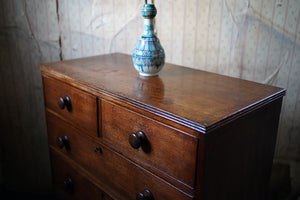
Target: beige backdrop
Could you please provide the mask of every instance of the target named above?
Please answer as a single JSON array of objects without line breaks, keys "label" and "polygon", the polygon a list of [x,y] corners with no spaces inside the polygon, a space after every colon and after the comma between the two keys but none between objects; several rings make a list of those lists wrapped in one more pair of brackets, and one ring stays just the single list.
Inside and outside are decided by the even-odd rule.
[{"label": "beige backdrop", "polygon": [[[49,186],[49,165],[40,73],[38,69],[38,63],[69,59],[115,52],[131,53],[137,42],[143,30],[143,21],[141,16],[140,9],[144,1],[140,0],[0,0],[0,65],[1,141],[2,145],[0,151],[2,159],[3,176],[2,181],[9,185],[18,185],[33,189],[38,188],[46,190]],[[276,161],[290,164],[292,180],[297,184],[295,177],[299,174],[300,148],[300,53],[300,0],[155,0],[158,13],[156,19],[156,32],[166,52],[166,61],[177,64],[286,88],[288,91],[283,104],[275,156]],[[16,184],[17,179],[23,180]]]}]

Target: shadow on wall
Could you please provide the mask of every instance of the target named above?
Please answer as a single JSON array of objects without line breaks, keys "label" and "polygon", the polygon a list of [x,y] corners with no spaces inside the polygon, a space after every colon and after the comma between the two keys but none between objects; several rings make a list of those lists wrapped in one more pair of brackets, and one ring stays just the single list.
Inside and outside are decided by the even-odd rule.
[{"label": "shadow on wall", "polygon": [[1,92],[0,103],[0,124],[1,162],[3,173],[3,181],[6,187],[20,191],[28,191],[49,192],[50,188],[50,168],[48,155],[44,107],[40,71],[39,73],[38,64],[41,60],[41,54],[36,40],[32,39],[28,33],[18,27],[8,27],[1,28],[0,35],[0,46],[1,52],[0,61],[1,65],[0,72],[0,88]]},{"label": "shadow on wall", "polygon": [[299,192],[300,181],[299,177],[295,176],[295,174],[291,174],[291,171],[298,170],[299,172],[299,165],[297,166],[292,166],[292,168],[289,164],[275,163],[273,165],[271,178],[270,183],[270,195],[269,200],[300,200],[300,190]]}]

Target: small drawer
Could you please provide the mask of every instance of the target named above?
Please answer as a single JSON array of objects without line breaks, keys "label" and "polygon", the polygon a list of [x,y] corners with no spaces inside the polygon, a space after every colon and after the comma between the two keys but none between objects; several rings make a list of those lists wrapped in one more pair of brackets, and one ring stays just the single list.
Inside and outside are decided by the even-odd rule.
[{"label": "small drawer", "polygon": [[[49,141],[50,147],[55,149],[63,153],[69,158],[73,160],[85,169],[96,179],[103,185],[118,199],[136,199],[136,197],[139,193],[143,193],[146,189],[150,190],[155,200],[189,200],[193,199],[192,196],[185,193],[158,177],[127,159],[123,156],[111,150],[104,145],[94,141],[91,137],[80,133],[77,129],[60,120],[55,116],[50,113],[47,113],[48,129]],[[68,141],[65,146],[57,145],[57,137],[61,137],[63,138],[67,135]]]},{"label": "small drawer", "polygon": [[60,155],[54,151],[50,149],[50,155],[52,167],[53,182],[55,191],[60,197],[65,197],[62,199],[75,200],[101,200],[108,199],[104,193],[94,184],[88,180],[88,178],[81,174],[80,174],[79,170],[74,168],[75,166],[73,166]]},{"label": "small drawer", "polygon": [[97,98],[94,96],[68,85],[56,80],[47,77],[43,77],[44,94],[45,102],[46,107],[59,114],[64,118],[74,123],[78,126],[83,128],[96,135],[98,135],[97,122]]},{"label": "small drawer", "polygon": [[102,100],[101,104],[102,114],[102,134],[103,141],[108,141],[111,145],[115,145],[122,149],[124,152],[129,153],[135,157],[163,172],[193,188],[194,187],[197,149],[197,138],[191,136],[163,124],[159,122],[143,116],[137,113],[131,111],[123,107]]}]

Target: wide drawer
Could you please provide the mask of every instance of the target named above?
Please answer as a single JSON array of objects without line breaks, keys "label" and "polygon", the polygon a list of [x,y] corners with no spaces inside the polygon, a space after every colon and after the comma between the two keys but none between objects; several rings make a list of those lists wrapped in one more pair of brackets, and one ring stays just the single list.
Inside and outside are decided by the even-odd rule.
[{"label": "wide drawer", "polygon": [[[149,165],[166,173],[170,176],[186,184],[193,188],[195,181],[195,173],[197,149],[197,138],[191,136],[185,133],[165,125],[159,122],[146,117],[120,106],[101,100],[102,117],[102,130],[101,135],[104,141],[108,142],[112,145],[116,145],[124,151],[143,161]],[[142,133],[143,137],[140,136]]]},{"label": "wide drawer", "polygon": [[[189,200],[193,198],[185,193],[158,177],[117,153],[111,150],[103,144],[97,142],[89,136],[81,134],[80,131],[60,120],[55,116],[50,113],[47,113],[49,143],[52,149],[54,148],[63,153],[86,169],[91,174],[103,185],[110,191],[112,192],[117,199],[135,199],[137,194],[141,193],[146,189],[150,190],[153,195],[155,200],[161,199],[166,200]],[[61,145],[57,145],[57,137],[65,138],[66,135],[68,139],[68,145],[61,147]]]},{"label": "wide drawer", "polygon": [[94,200],[101,200],[108,199],[104,193],[94,184],[88,180],[88,178],[81,174],[80,174],[78,169],[74,169],[74,166],[71,166],[64,158],[54,151],[50,151],[52,169],[53,181],[55,192],[61,197],[65,197],[62,199]]},{"label": "wide drawer", "polygon": [[65,119],[70,121],[80,127],[87,130],[96,135],[98,134],[97,123],[97,97],[90,94],[82,91],[73,87],[51,78],[43,77],[44,95],[45,103],[46,107],[52,110],[61,115]]}]

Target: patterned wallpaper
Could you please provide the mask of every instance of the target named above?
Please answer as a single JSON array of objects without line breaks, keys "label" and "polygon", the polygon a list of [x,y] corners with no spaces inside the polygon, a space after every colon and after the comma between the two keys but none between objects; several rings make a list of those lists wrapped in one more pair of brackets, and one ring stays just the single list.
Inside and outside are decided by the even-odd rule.
[{"label": "patterned wallpaper", "polygon": [[[158,11],[155,23],[157,33],[166,54],[166,61],[190,67],[286,88],[288,91],[283,104],[275,157],[278,159],[299,161],[300,155],[300,28],[300,0],[154,0]],[[0,20],[1,74],[9,73],[14,78],[14,69],[22,69],[26,75],[28,69],[37,70],[36,63],[41,62],[46,62],[76,58],[114,52],[131,53],[143,31],[143,20],[141,16],[140,9],[144,1],[139,0],[20,0],[0,0]],[[13,57],[16,68],[12,68],[5,57]],[[41,86],[38,78],[32,82],[38,90]],[[6,40],[10,41],[8,48]]]}]

